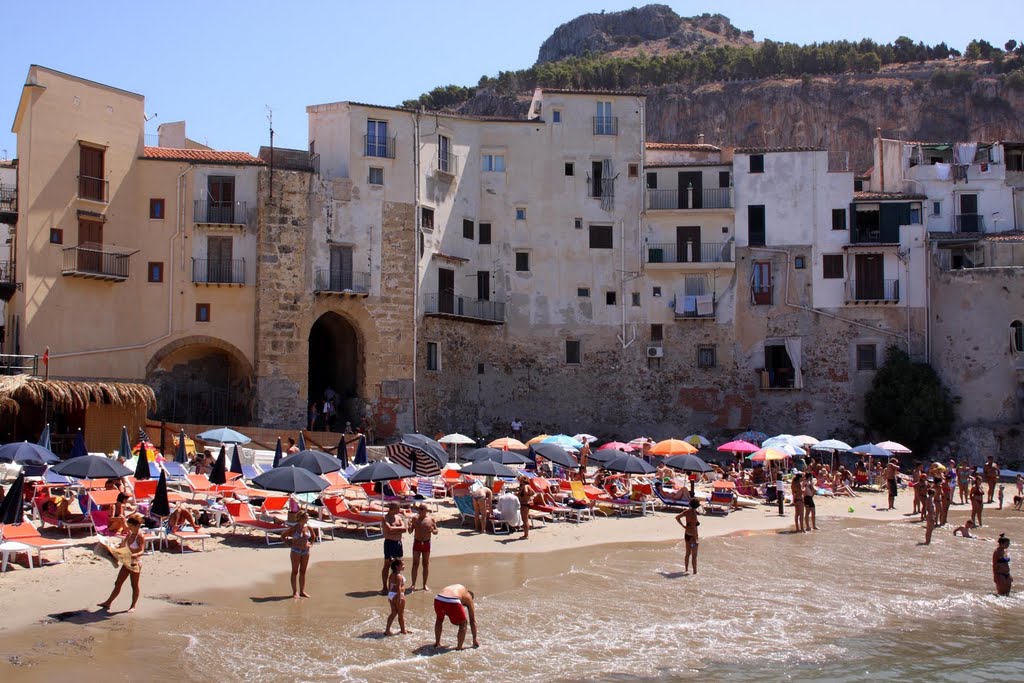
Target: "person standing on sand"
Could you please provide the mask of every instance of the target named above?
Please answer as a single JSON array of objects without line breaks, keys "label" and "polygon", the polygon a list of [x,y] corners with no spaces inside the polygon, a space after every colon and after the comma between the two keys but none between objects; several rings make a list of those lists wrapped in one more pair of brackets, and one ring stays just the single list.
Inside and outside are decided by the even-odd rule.
[{"label": "person standing on sand", "polygon": [[522,422],[516,417],[514,417],[510,424],[512,435],[515,438],[521,440],[522,434]]},{"label": "person standing on sand", "polygon": [[984,478],[988,486],[987,499],[987,503],[993,503],[1000,470],[998,464],[994,462],[993,456],[988,456],[987,460],[983,467],[983,472]]},{"label": "person standing on sand", "polygon": [[923,513],[922,509],[925,492],[927,488],[923,469],[923,465],[917,465],[911,473],[911,486],[913,490],[913,503],[912,514],[922,514],[923,520]]},{"label": "person standing on sand", "polygon": [[698,528],[700,523],[697,517],[697,510],[700,506],[700,502],[693,498],[689,504],[689,508],[678,514],[675,519],[678,524],[684,528],[684,542],[685,546],[684,565],[684,572],[688,570],[692,561],[692,574],[697,575],[697,559],[699,540]]},{"label": "person standing on sand", "polygon": [[145,552],[147,542],[141,531],[143,519],[142,515],[135,513],[128,517],[126,521],[128,532],[117,548],[119,555],[123,556],[125,552],[129,553],[130,561],[122,563],[113,588],[108,598],[97,605],[105,610],[109,610],[113,601],[117,598],[126,579],[130,578],[132,593],[132,601],[128,613],[134,612],[141,593],[140,588],[141,563],[140,559]]},{"label": "person standing on sand", "polygon": [[414,592],[419,566],[422,559],[423,573],[423,582],[422,587],[424,591],[428,590],[427,582],[428,578],[432,536],[438,534],[438,528],[435,520],[429,515],[426,504],[420,503],[417,509],[417,516],[410,524],[409,530],[414,535],[413,554],[413,562],[411,588]]},{"label": "person standing on sand", "polygon": [[993,553],[992,563],[994,579],[997,595],[1006,596],[1010,594],[1013,579],[1010,573],[1010,558],[1008,552],[1010,541],[1005,534],[1000,533],[997,543],[997,548]]},{"label": "person standing on sand", "polygon": [[[791,483],[791,492],[795,516],[796,532],[802,532],[806,531],[804,519],[804,509],[803,474],[797,473],[794,477]],[[779,494],[784,496],[784,492],[778,492]]]},{"label": "person standing on sand", "polygon": [[998,510],[1003,510],[1004,494],[1004,488],[1005,488],[1003,484],[999,484],[998,487],[997,497],[998,505]]},{"label": "person standing on sand", "polygon": [[579,468],[578,472],[580,481],[586,486],[586,470],[588,466],[588,461],[592,451],[588,441],[585,437],[581,440],[583,441],[583,446],[579,453],[578,461],[579,463]]},{"label": "person standing on sand", "polygon": [[957,468],[957,482],[959,494],[959,504],[967,504],[969,501],[970,478],[969,469],[965,463],[961,463]]},{"label": "person standing on sand", "polygon": [[528,479],[524,477],[519,480],[520,486],[517,495],[520,505],[520,515],[522,520],[523,538],[524,540],[529,538],[530,523],[529,514],[533,500],[535,495],[530,486]]},{"label": "person standing on sand", "polygon": [[937,526],[945,526],[947,523],[949,509],[952,503],[953,490],[952,483],[952,475],[948,472],[939,475],[936,500],[938,505],[937,510]]},{"label": "person standing on sand", "polygon": [[386,594],[388,590],[388,578],[392,561],[404,559],[404,551],[402,543],[403,536],[407,529],[405,522],[399,517],[400,505],[395,502],[391,502],[381,523],[384,540],[384,562],[382,570],[382,585],[381,594]]},{"label": "person standing on sand", "polygon": [[295,517],[295,523],[281,534],[282,540],[286,541],[290,547],[291,575],[290,577],[293,599],[311,597],[305,592],[306,574],[308,566],[312,542],[317,539],[317,531],[308,525],[310,515],[305,511],[299,511]]},{"label": "person standing on sand", "polygon": [[897,479],[899,471],[898,458],[891,458],[888,463],[884,471],[884,475],[888,489],[888,510],[895,510],[894,504],[897,493]]},{"label": "person standing on sand", "polygon": [[401,634],[407,634],[404,611],[406,603],[405,594],[405,584],[404,577],[401,573],[405,567],[403,559],[398,559],[391,562],[391,573],[389,578],[387,595],[391,611],[387,618],[385,636],[393,635],[391,629],[396,616],[398,620]]},{"label": "person standing on sand", "polygon": [[971,519],[978,527],[982,527],[982,517],[984,502],[984,492],[982,488],[980,475],[973,478],[973,484],[970,492],[971,510]]},{"label": "person standing on sand", "polygon": [[435,648],[441,647],[441,638],[445,616],[454,625],[458,627],[457,644],[457,650],[463,649],[468,623],[472,636],[472,647],[477,648],[479,644],[475,614],[475,595],[462,584],[454,584],[444,588],[434,598],[435,622]]},{"label": "person standing on sand", "polygon": [[816,515],[815,496],[817,488],[816,483],[813,477],[806,477],[803,495],[804,511],[804,530],[818,530],[816,523]]}]

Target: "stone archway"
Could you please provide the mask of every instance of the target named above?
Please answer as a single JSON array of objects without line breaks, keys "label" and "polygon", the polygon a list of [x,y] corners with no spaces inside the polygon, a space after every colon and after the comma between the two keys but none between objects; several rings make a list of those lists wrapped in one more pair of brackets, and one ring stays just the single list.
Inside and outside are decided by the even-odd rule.
[{"label": "stone archway", "polygon": [[190,424],[248,425],[252,419],[253,371],[251,363],[237,347],[216,337],[194,336],[174,341],[160,349],[147,364],[146,382],[153,388],[157,396],[157,419]]},{"label": "stone archway", "polygon": [[[365,358],[363,344],[356,326],[344,316],[334,312],[326,312],[315,321],[310,330],[308,341],[308,389],[307,404],[316,403],[319,423],[317,429],[326,430],[330,429],[341,430],[348,421],[354,425],[361,421],[365,396],[362,395],[365,382]],[[324,425],[323,403],[330,398],[335,408],[335,415],[330,424]]]}]

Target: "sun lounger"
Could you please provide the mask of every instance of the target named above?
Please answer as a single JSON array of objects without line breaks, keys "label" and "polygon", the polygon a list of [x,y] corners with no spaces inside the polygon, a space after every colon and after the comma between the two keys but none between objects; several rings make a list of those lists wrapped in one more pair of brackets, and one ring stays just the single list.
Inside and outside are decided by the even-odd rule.
[{"label": "sun lounger", "polygon": [[205,552],[205,540],[211,538],[210,534],[203,532],[194,529],[190,531],[179,526],[167,530],[166,535],[173,538],[178,541],[180,553],[191,552],[195,552],[185,546],[186,541],[199,541],[201,546],[201,552]]},{"label": "sun lounger", "polygon": [[456,495],[454,499],[460,518],[460,526],[468,523],[475,524],[475,512],[473,504],[472,497],[468,495]]},{"label": "sun lounger", "polygon": [[113,489],[102,489],[87,492],[88,498],[91,508],[104,508],[112,506],[116,501],[120,491]]},{"label": "sun lounger", "polygon": [[44,482],[48,484],[63,485],[70,485],[76,483],[75,479],[57,474],[50,469],[47,469],[42,476]]},{"label": "sun lounger", "polygon": [[538,502],[536,498],[531,504],[531,508],[549,517],[554,521],[567,521],[572,520],[577,523],[593,518],[589,505],[581,507],[572,507],[558,503],[550,493],[551,485],[546,479],[536,477],[529,480],[529,484],[532,490],[543,498],[542,502]]},{"label": "sun lounger", "polygon": [[356,511],[351,508],[343,497],[328,497],[322,499],[321,515],[332,521],[340,523],[349,528],[362,529],[368,538],[384,534],[381,525],[384,517],[383,513],[372,513]]},{"label": "sun lounger", "polygon": [[151,498],[155,496],[158,483],[158,480],[151,479],[147,480],[136,481],[134,485],[134,496],[137,501],[139,501]]},{"label": "sun lounger", "polygon": [[659,502],[665,507],[673,509],[685,509],[689,507],[690,498],[688,494],[685,499],[675,499],[667,497],[661,485],[657,483],[653,488],[654,495]]},{"label": "sun lounger", "polygon": [[59,519],[54,515],[46,511],[45,503],[51,499],[48,497],[37,497],[33,499],[33,507],[35,511],[36,518],[40,521],[40,528],[44,528],[48,524],[67,531],[70,540],[73,532],[77,530],[85,530],[91,534],[93,528],[92,521],[83,515],[76,515],[69,519]]},{"label": "sun lounger", "polygon": [[61,563],[65,561],[66,557],[65,551],[73,544],[43,538],[36,527],[27,521],[20,524],[0,525],[0,538],[4,541],[15,541],[30,546],[35,552],[37,560],[35,565],[42,566],[42,551],[60,550],[62,555]]},{"label": "sun lounger", "polygon": [[163,469],[166,473],[168,481],[175,480],[183,482],[189,473],[184,464],[174,461],[166,461],[162,463]]},{"label": "sun lounger", "polygon": [[253,532],[259,532],[264,534],[267,545],[284,542],[279,539],[275,541],[271,541],[271,535],[277,536],[289,527],[286,523],[272,522],[258,519],[248,503],[234,502],[227,502],[225,505],[232,528],[233,533],[238,526]]},{"label": "sun lounger", "polygon": [[713,486],[711,496],[706,504],[705,511],[706,514],[715,514],[728,515],[734,506],[736,493],[734,485],[730,482],[716,482]]}]

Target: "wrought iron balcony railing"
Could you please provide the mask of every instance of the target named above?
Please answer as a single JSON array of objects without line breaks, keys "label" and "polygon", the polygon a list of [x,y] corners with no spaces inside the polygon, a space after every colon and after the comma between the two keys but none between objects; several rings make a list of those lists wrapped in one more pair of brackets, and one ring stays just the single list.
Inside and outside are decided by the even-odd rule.
[{"label": "wrought iron balcony railing", "polygon": [[424,294],[424,311],[426,315],[431,316],[464,318],[495,323],[503,323],[505,319],[505,304],[499,301],[483,300],[443,292],[436,294]]},{"label": "wrought iron balcony railing", "polygon": [[369,294],[370,273],[366,272],[361,272],[349,270],[324,268],[315,270],[314,275],[314,291],[321,292],[354,293]]},{"label": "wrought iron balcony railing", "polygon": [[680,245],[676,243],[655,243],[647,245],[647,264],[672,263],[729,263],[733,262],[732,242],[718,243],[702,243],[698,245],[687,243]]},{"label": "wrought iron balcony railing", "polygon": [[192,282],[200,284],[245,284],[245,259],[199,259],[193,258]]}]

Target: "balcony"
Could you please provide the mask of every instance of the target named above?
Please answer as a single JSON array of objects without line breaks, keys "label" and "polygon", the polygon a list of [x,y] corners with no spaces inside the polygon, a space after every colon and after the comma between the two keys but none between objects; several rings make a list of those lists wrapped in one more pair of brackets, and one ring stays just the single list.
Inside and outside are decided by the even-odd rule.
[{"label": "balcony", "polygon": [[0,354],[0,375],[6,376],[17,375],[38,375],[39,355],[16,355]]},{"label": "balcony", "polygon": [[696,296],[694,295],[687,295],[682,297],[683,300],[681,306],[679,301],[676,302],[674,313],[675,320],[714,320],[717,306],[717,302],[713,295]]},{"label": "balcony", "polygon": [[63,249],[63,260],[62,275],[67,276],[118,282],[127,280],[129,276],[129,265],[130,253],[112,250],[105,245],[87,243]]},{"label": "balcony", "polygon": [[0,222],[15,224],[17,217],[17,187],[14,185],[9,185],[0,183]]},{"label": "balcony", "polygon": [[696,191],[691,188],[681,190],[673,189],[648,189],[646,199],[646,210],[702,210],[733,209],[731,188],[715,188]]},{"label": "balcony", "polygon": [[967,213],[963,214],[959,214],[954,217],[954,232],[959,233],[979,233],[985,231],[984,224],[984,215],[975,213]]},{"label": "balcony", "polygon": [[196,224],[244,226],[248,225],[248,211],[246,202],[230,201],[194,200],[193,219]]},{"label": "balcony", "polygon": [[13,296],[15,291],[23,288],[23,284],[15,282],[15,264],[11,261],[0,261],[0,300],[5,301],[9,301]]},{"label": "balcony", "polygon": [[425,294],[424,299],[424,312],[426,316],[460,320],[485,324],[503,324],[505,315],[505,304],[501,302],[475,299],[469,297],[457,296],[452,293],[442,293],[440,294]]},{"label": "balcony", "polygon": [[108,203],[109,185],[109,181],[103,179],[89,176],[78,176],[78,198],[81,199],[105,204]]},{"label": "balcony", "polygon": [[688,266],[704,267],[708,264],[726,264],[733,265],[732,241],[723,243],[702,243],[686,242],[681,244],[673,243],[662,243],[648,244],[646,250],[646,261],[647,265],[661,266],[673,268],[681,266]]},{"label": "balcony", "polygon": [[593,119],[593,135],[614,136],[618,134],[618,117],[602,116],[595,116]]},{"label": "balcony", "polygon": [[439,152],[436,162],[436,170],[439,174],[443,174],[454,177],[458,174],[459,157],[451,153],[443,153]]},{"label": "balcony", "polygon": [[846,302],[856,304],[865,303],[882,304],[899,303],[899,280],[879,279],[871,280],[848,280],[846,288]]},{"label": "balcony", "polygon": [[366,272],[358,272],[349,270],[333,269],[315,269],[314,276],[314,293],[319,294],[343,294],[368,296],[370,287],[370,274]]},{"label": "balcony", "polygon": [[192,282],[196,284],[210,284],[245,285],[245,259],[200,259],[192,258]]},{"label": "balcony", "polygon": [[364,156],[370,157],[394,159],[396,155],[396,137],[364,135],[363,137],[364,145]]}]

